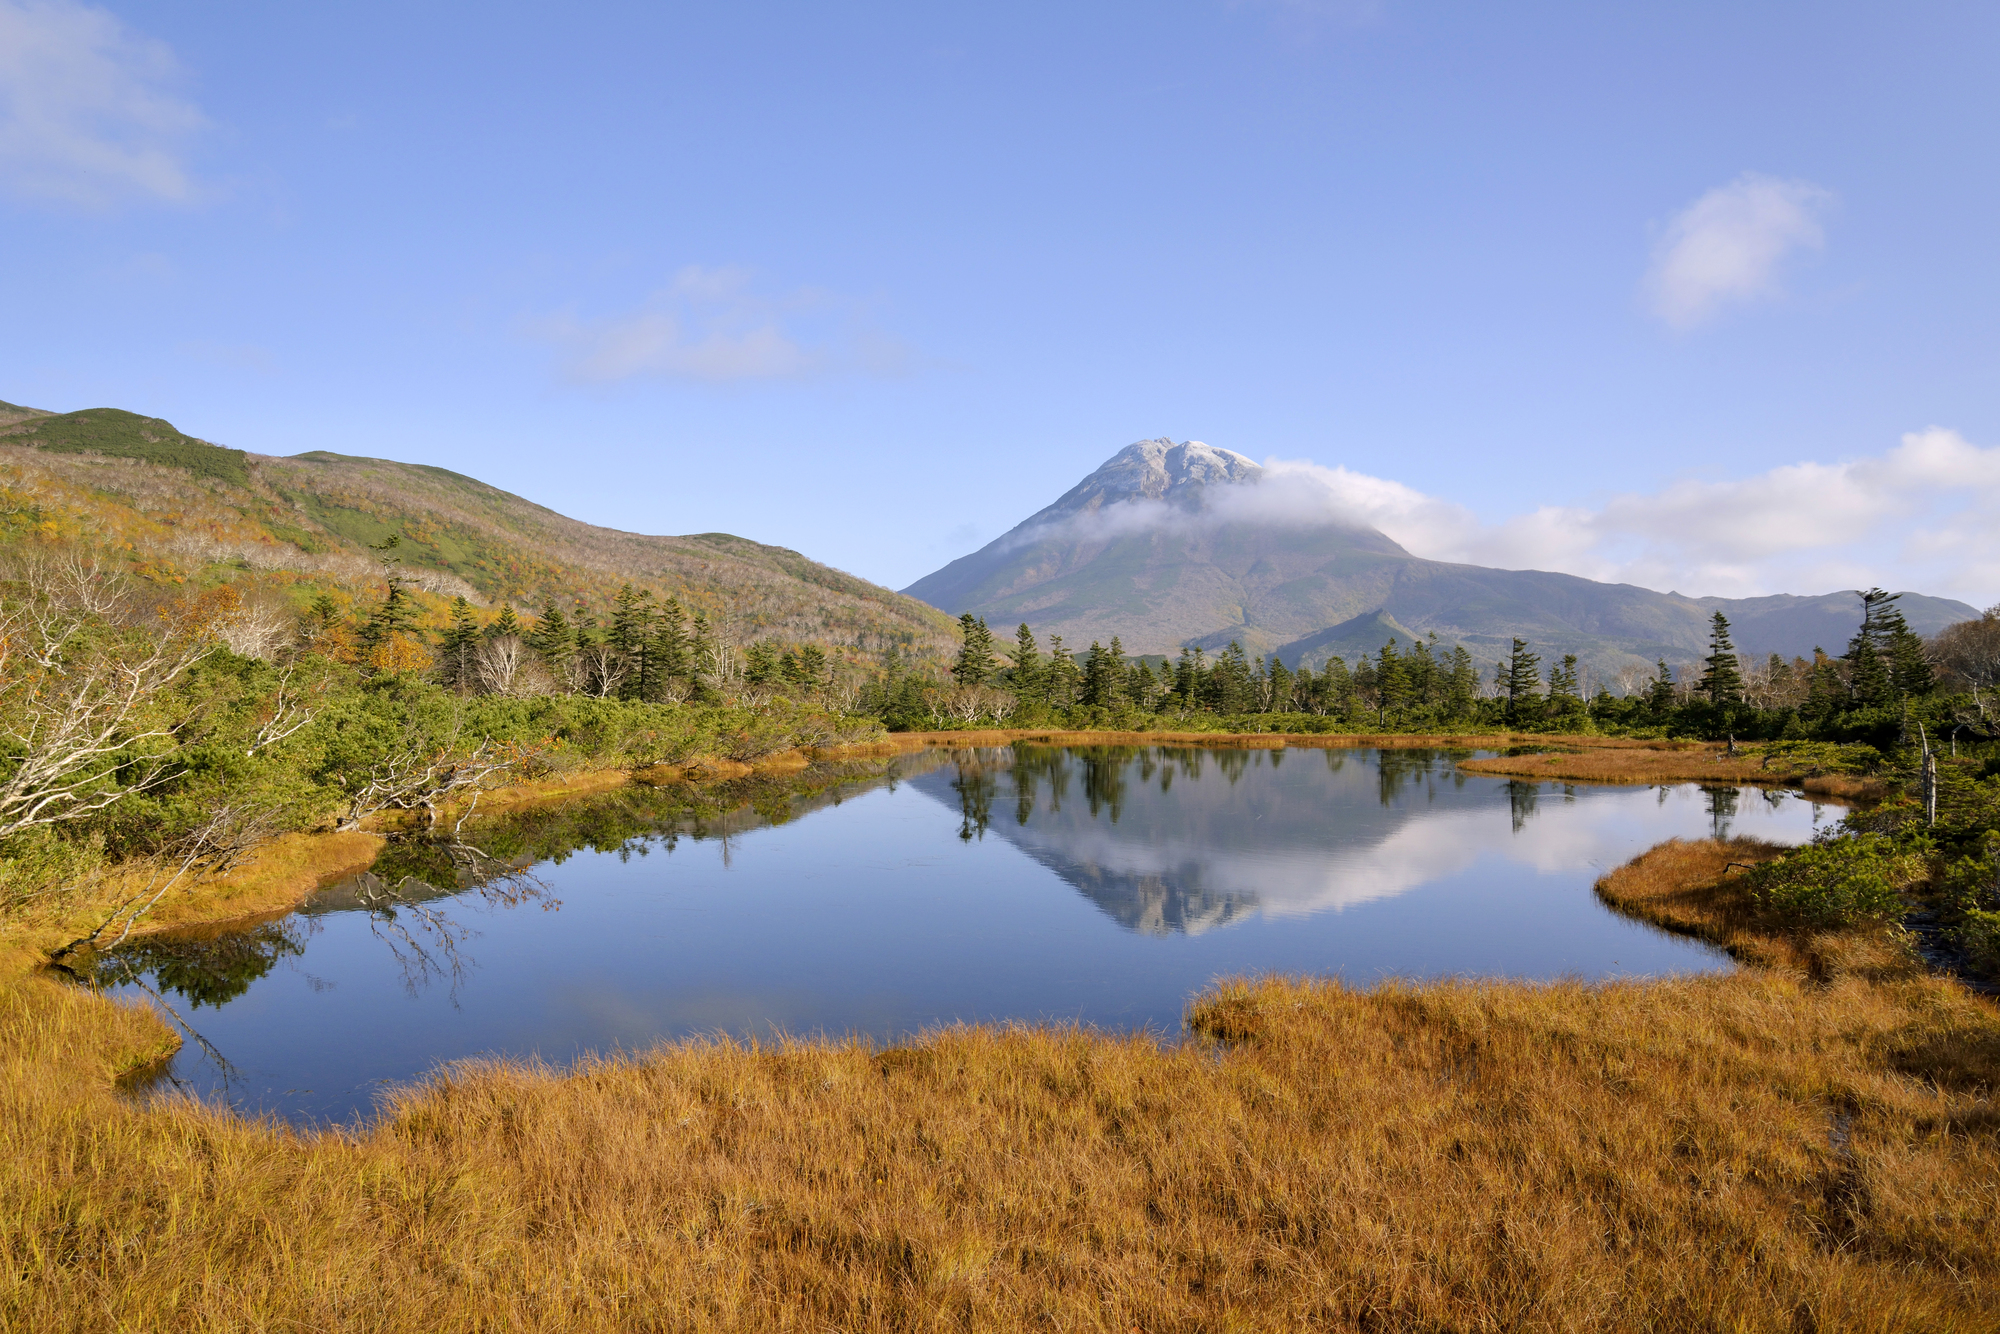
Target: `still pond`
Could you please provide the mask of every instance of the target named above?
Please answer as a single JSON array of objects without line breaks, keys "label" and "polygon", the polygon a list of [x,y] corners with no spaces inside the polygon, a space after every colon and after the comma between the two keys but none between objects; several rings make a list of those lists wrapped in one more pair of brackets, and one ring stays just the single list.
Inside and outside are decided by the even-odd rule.
[{"label": "still pond", "polygon": [[1790,794],[1745,788],[1591,786],[1513,781],[1459,771],[1470,751],[1019,747],[931,751],[705,793],[637,788],[593,803],[516,817],[481,832],[481,851],[392,847],[372,873],[329,887],[295,913],[261,924],[143,939],[103,963],[102,980],[119,994],[153,996],[195,1035],[153,1082],[302,1122],[350,1120],[371,1110],[381,1090],[456,1058],[495,1053],[557,1061],[692,1035],[861,1035],[883,1042],[953,1021],[1058,1021],[1177,1034],[1185,1001],[1217,977],[1277,972],[1339,975],[1356,984],[1393,976],[1617,977],[1727,970],[1721,953],[1614,915],[1591,892],[1596,877],[1662,839],[1733,833],[1798,844],[1839,813]]}]

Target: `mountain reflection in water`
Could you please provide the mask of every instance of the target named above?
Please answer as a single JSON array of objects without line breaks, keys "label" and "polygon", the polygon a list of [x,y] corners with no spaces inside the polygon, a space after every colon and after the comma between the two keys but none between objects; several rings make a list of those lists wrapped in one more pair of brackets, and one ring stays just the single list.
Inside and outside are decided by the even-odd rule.
[{"label": "mountain reflection in water", "polygon": [[[1066,881],[1121,926],[1148,935],[1196,935],[1255,914],[1299,916],[1389,897],[1467,867],[1493,845],[1490,778],[1468,795],[1468,779],[1451,761],[1473,751],[1224,749],[1187,746],[1066,747],[1017,745],[939,753],[909,777],[913,787],[961,811],[960,839],[1003,838]],[[1543,784],[1502,780],[1510,811],[1512,855],[1541,866],[1579,853],[1575,832],[1535,829]],[[1703,790],[1715,836],[1725,837],[1738,808],[1734,787]],[[1575,804],[1579,788],[1554,784],[1553,800]]]},{"label": "mountain reflection in water", "polygon": [[392,844],[369,872],[329,887],[279,919],[139,938],[100,962],[99,984],[162,1005],[190,1037],[160,1077],[174,1087],[303,1120],[346,1120],[374,1106],[379,1090],[457,1058],[499,1053],[555,1060],[693,1035],[852,1034],[890,1042],[941,1022],[1054,1021],[1176,1032],[1186,1000],[1217,977],[1277,972],[1341,975],[1360,985],[1384,976],[1602,977],[1729,969],[1725,955],[1612,914],[1590,892],[1595,876],[1665,838],[1743,832],[1785,843],[1810,838],[1819,809],[1795,797],[1736,789],[1568,787],[1460,774],[1447,751],[1154,747],[1023,747],[937,750],[696,788],[627,788],[599,798],[514,812],[481,826],[476,847],[413,840]]}]

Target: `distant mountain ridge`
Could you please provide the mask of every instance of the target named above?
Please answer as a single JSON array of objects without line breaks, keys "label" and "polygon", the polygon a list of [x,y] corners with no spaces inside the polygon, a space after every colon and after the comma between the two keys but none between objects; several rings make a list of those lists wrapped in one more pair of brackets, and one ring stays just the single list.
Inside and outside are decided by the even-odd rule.
[{"label": "distant mountain ridge", "polygon": [[404,567],[421,586],[534,609],[551,599],[566,609],[579,597],[601,609],[625,582],[680,596],[737,638],[771,635],[878,651],[891,644],[933,660],[956,650],[950,620],[927,605],[782,548],[723,533],[652,537],[586,524],[470,477],[439,467],[318,451],[282,458],[227,448],[187,435],[164,420],[108,407],[58,414],[0,402],[0,486],[22,497],[11,524],[0,520],[0,536],[30,520],[130,539],[157,565],[191,568],[219,562],[288,577],[333,577],[352,585],[379,579],[375,554],[366,548],[395,534]]},{"label": "distant mountain ridge", "polygon": [[[1710,617],[1718,609],[1730,619],[1739,652],[1795,655],[1844,648],[1859,618],[1853,593],[1735,599],[1685,596],[1546,571],[1510,571],[1423,559],[1374,529],[1298,502],[1246,456],[1198,443],[1159,438],[1130,444],[1050,505],[999,538],[903,590],[949,613],[971,612],[1002,628],[1023,621],[1076,647],[1118,636],[1130,653],[1173,653],[1187,643],[1215,649],[1234,639],[1256,654],[1275,652],[1291,667],[1379,649],[1388,626],[1465,645],[1483,658],[1499,655],[1517,635],[1547,655],[1571,653],[1603,669],[1664,658],[1679,663],[1706,651]],[[1907,592],[1900,604],[1913,630],[1926,635],[1979,613],[1964,603]]]}]

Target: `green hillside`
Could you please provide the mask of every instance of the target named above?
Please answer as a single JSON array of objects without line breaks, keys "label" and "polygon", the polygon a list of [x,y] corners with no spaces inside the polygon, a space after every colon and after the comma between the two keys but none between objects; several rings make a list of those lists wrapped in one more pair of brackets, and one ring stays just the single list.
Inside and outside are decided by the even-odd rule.
[{"label": "green hillside", "polygon": [[251,484],[244,451],[224,448],[186,435],[164,420],[111,408],[97,408],[62,414],[41,414],[4,404],[17,419],[0,428],[0,438],[56,453],[89,453],[153,463],[247,487]]},{"label": "green hillside", "polygon": [[320,451],[283,458],[229,450],[189,437],[162,420],[108,408],[56,415],[0,404],[0,484],[15,495],[5,532],[72,533],[125,542],[142,570],[163,578],[256,576],[296,601],[311,589],[333,584],[360,598],[382,583],[377,548],[393,536],[403,573],[434,594],[534,610],[549,602],[603,606],[626,583],[677,596],[735,641],[770,636],[876,653],[891,646],[931,658],[956,648],[952,621],[930,606],[781,548],[722,533],[654,537],[589,525],[447,468]]}]

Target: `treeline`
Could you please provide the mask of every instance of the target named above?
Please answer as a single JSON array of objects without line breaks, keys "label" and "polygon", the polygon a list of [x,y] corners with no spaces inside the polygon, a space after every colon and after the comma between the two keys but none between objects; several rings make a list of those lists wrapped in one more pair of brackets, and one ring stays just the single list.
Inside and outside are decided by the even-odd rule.
[{"label": "treeline", "polygon": [[626,584],[602,611],[579,599],[567,610],[551,600],[537,617],[524,619],[509,605],[484,622],[464,596],[453,599],[441,629],[422,628],[423,611],[402,579],[391,573],[384,598],[360,616],[347,615],[331,595],[320,595],[305,620],[304,637],[317,651],[370,672],[421,673],[457,694],[524,698],[557,695],[663,704],[763,706],[779,695],[831,708],[851,706],[863,670],[816,644],[761,639],[742,645],[713,625],[704,609],[689,610],[678,597]]},{"label": "treeline", "polygon": [[797,693],[750,700],[717,689],[730,667],[702,620],[636,592],[621,594],[603,626],[592,617],[546,615],[528,627],[505,612],[489,626],[475,626],[463,602],[439,636],[418,629],[407,591],[398,583],[363,617],[345,616],[324,596],[281,637],[259,637],[260,657],[233,652],[228,642],[248,613],[231,585],[183,593],[132,578],[82,552],[30,552],[0,583],[0,915],[59,910],[117,877],[149,887],[98,925],[127,925],[172,885],[236,864],[277,834],[399,811],[416,830],[447,843],[484,789],[575,768],[647,768],[705,757],[738,761],[879,735],[879,726]]},{"label": "treeline", "polygon": [[1714,615],[1708,656],[1678,673],[1664,661],[1625,692],[1593,687],[1575,654],[1545,661],[1522,640],[1484,671],[1463,645],[1442,646],[1434,637],[1406,645],[1394,639],[1352,664],[1334,656],[1319,669],[1289,667],[1276,656],[1251,657],[1234,641],[1214,657],[1193,646],[1156,666],[1127,656],[1118,638],[1076,654],[1054,634],[1044,646],[1024,623],[1003,654],[983,619],[962,616],[963,646],[948,676],[928,674],[891,661],[860,690],[856,706],[899,730],[987,724],[1144,727],[1161,718],[1189,727],[1254,716],[1260,730],[1413,730],[1487,727],[1531,731],[1615,730],[1748,739],[1817,739],[1893,744],[1914,726],[1993,735],[1980,689],[2000,670],[2000,607],[1927,643],[1909,629],[1892,596],[1877,589],[1864,592],[1861,623],[1843,655],[1752,661],[1735,652],[1726,616]]}]

